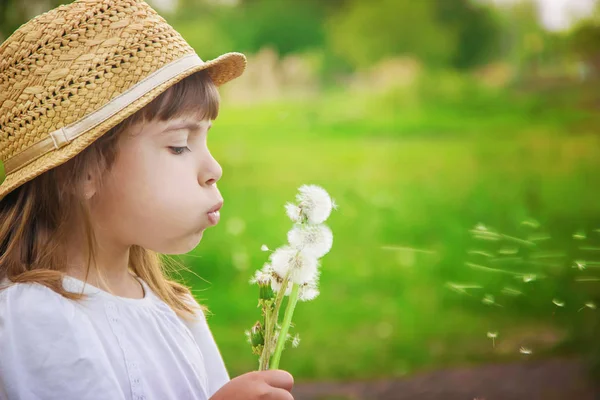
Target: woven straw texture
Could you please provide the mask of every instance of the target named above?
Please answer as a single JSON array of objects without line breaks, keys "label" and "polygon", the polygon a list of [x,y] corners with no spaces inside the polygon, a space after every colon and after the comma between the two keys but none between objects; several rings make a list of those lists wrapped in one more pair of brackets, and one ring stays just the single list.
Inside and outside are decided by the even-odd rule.
[{"label": "woven straw texture", "polygon": [[216,85],[220,85],[241,75],[247,61],[241,53],[229,53],[189,69],[155,88],[133,102],[119,106],[120,111],[63,147],[39,154],[23,163],[15,163],[22,153],[48,137],[49,133],[78,121],[94,112],[159,69],[194,52],[182,37],[143,0],[80,0],[37,17],[21,27],[0,46],[0,159],[5,163],[7,178],[0,186],[0,199],[17,187],[46,171],[71,159],[104,133],[143,107],[175,83],[200,70],[206,69]]}]

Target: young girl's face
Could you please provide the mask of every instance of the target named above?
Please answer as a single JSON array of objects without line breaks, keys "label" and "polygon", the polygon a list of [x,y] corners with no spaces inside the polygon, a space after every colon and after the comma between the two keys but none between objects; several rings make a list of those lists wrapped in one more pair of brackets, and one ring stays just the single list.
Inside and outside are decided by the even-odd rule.
[{"label": "young girl's face", "polygon": [[223,200],[216,184],[222,174],[222,168],[210,153],[207,144],[207,135],[212,122],[191,116],[175,118],[164,122],[157,121],[139,124],[124,133],[120,141],[116,160],[103,179],[101,187],[92,186],[94,192],[90,203],[93,223],[99,234],[118,245],[128,246],[135,245],[164,254],[180,254],[188,252],[198,245],[205,229],[218,223],[218,214],[209,213],[221,207]]}]

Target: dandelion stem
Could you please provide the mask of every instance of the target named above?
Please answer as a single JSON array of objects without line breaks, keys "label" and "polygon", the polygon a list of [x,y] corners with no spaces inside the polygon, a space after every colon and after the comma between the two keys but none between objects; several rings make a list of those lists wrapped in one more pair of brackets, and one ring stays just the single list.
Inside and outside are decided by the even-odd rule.
[{"label": "dandelion stem", "polygon": [[270,343],[272,339],[271,316],[272,310],[270,304],[265,306],[265,323],[264,330],[265,328],[263,351],[260,358],[259,370],[262,371],[267,370],[269,366],[270,352]]},{"label": "dandelion stem", "polygon": [[282,325],[277,341],[277,345],[270,368],[271,369],[278,369],[279,363],[285,342],[286,342],[287,338],[288,331],[290,326],[295,308],[298,300],[299,288],[299,284],[294,284],[289,298]]},{"label": "dandelion stem", "polygon": [[283,301],[291,273],[290,269],[284,279],[275,301],[273,308],[268,307],[265,313],[265,341],[262,354],[260,359],[259,370],[268,370],[270,367],[271,354],[273,353],[273,338],[275,330],[279,317],[279,311]]}]

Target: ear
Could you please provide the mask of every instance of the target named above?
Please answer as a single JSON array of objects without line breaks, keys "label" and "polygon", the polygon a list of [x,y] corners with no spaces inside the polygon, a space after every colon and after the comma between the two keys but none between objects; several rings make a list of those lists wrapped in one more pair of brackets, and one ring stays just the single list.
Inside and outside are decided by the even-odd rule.
[{"label": "ear", "polygon": [[92,173],[88,173],[86,177],[82,183],[80,193],[84,200],[89,200],[97,193],[98,187],[98,181],[96,177]]}]

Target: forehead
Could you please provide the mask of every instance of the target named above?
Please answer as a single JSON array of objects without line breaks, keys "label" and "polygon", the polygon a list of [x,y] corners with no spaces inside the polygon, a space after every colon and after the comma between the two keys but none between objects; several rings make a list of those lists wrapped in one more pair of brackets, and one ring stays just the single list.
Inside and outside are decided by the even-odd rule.
[{"label": "forehead", "polygon": [[207,119],[200,119],[195,116],[190,115],[190,116],[177,117],[163,121],[147,121],[138,125],[137,129],[133,130],[132,135],[137,136],[137,135],[147,137],[161,136],[170,132],[179,132],[186,131],[191,133],[196,132],[204,132],[210,129],[212,125],[212,121]]}]

